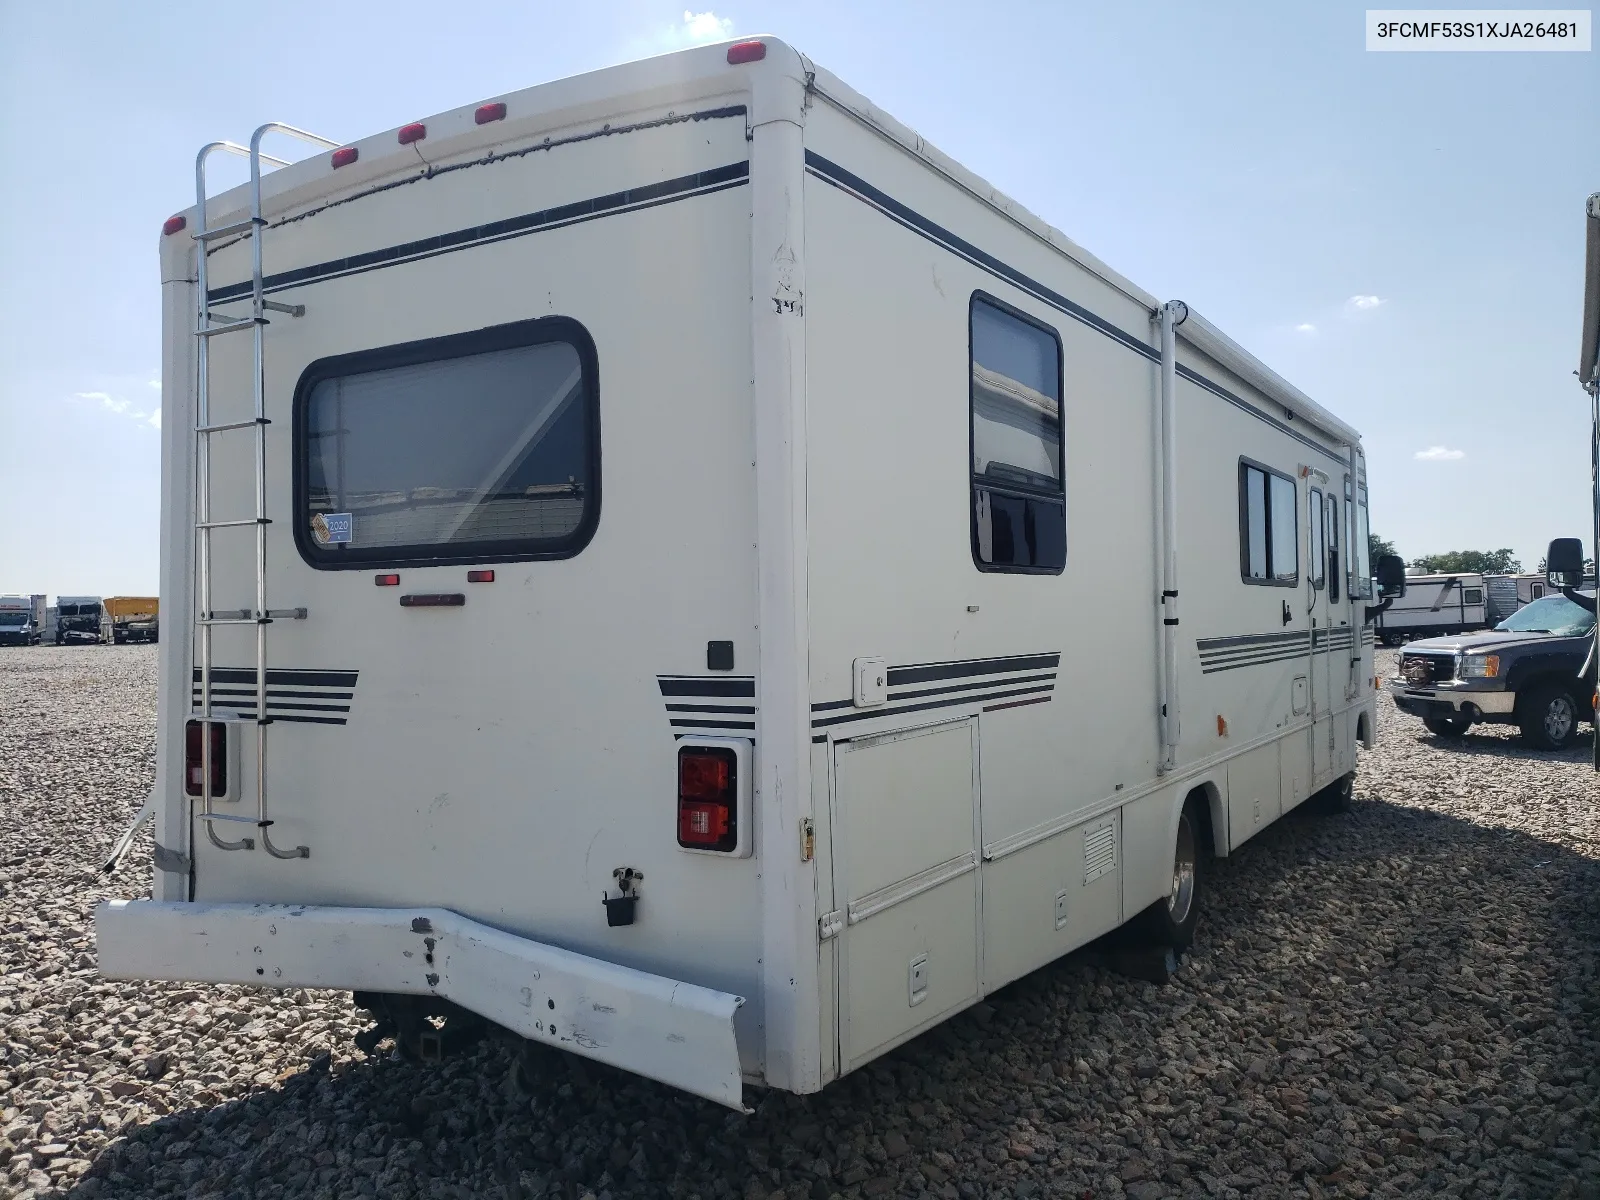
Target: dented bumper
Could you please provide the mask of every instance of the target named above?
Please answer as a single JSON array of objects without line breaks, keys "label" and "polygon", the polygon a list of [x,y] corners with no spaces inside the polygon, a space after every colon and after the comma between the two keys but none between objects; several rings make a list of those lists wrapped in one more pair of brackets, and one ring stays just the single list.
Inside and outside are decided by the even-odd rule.
[{"label": "dented bumper", "polygon": [[258,904],[208,904],[118,900],[99,904],[95,917],[100,972],[109,978],[326,988],[442,997],[528,1039],[601,1061],[742,1111],[742,1083],[733,1019],[744,998],[581,955],[505,932],[442,909],[390,909]]}]

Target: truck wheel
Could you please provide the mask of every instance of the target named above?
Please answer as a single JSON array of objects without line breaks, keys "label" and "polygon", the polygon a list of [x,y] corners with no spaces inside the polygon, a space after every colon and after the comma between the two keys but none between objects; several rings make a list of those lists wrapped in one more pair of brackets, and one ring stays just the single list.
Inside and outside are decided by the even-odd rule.
[{"label": "truck wheel", "polygon": [[1181,952],[1192,946],[1200,903],[1200,849],[1202,842],[1198,802],[1191,798],[1185,805],[1178,822],[1171,887],[1168,894],[1151,905],[1136,918],[1137,932],[1142,938],[1158,945],[1168,945]]},{"label": "truck wheel", "polygon": [[1518,721],[1524,740],[1537,749],[1560,750],[1570,745],[1577,733],[1579,718],[1577,703],[1566,689],[1555,683],[1546,683],[1534,687],[1522,699],[1518,706]]},{"label": "truck wheel", "polygon": [[1424,723],[1427,729],[1436,736],[1452,740],[1460,740],[1467,732],[1473,723],[1469,720],[1464,718],[1424,718]]}]

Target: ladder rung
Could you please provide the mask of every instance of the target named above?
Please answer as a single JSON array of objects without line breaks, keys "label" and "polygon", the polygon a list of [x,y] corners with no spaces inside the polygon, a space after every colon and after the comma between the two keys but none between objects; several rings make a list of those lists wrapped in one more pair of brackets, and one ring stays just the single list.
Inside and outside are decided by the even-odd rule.
[{"label": "ladder rung", "polygon": [[263,417],[241,421],[208,426],[198,426],[193,430],[198,434],[209,434],[254,427],[258,425],[265,426],[271,424],[271,420]]},{"label": "ladder rung", "polygon": [[264,324],[268,323],[265,318],[256,319],[252,317],[231,322],[227,324],[205,328],[196,331],[198,337],[210,337],[241,330],[252,328],[259,323]]},{"label": "ladder rung", "polygon": [[195,623],[205,626],[236,625],[250,625],[263,623],[252,617],[238,617],[234,618],[201,618]]},{"label": "ladder rung", "polygon": [[236,823],[257,824],[264,824],[269,825],[273,822],[259,822],[256,818],[247,816],[216,813],[200,813],[201,819],[209,821],[223,821]]},{"label": "ladder rung", "polygon": [[195,529],[207,529],[228,528],[261,525],[266,525],[272,523],[270,519],[262,517],[218,522],[202,522],[196,523]]},{"label": "ladder rung", "polygon": [[[261,307],[266,310],[284,313],[292,317],[303,317],[306,310],[303,304],[288,304],[268,299],[261,299]],[[208,310],[206,314],[208,318],[218,320],[246,320],[251,318],[237,316],[235,314],[215,312]],[[227,304],[240,302],[243,298],[236,298],[221,302]]]},{"label": "ladder rung", "polygon": [[[303,607],[281,609],[268,609],[266,616],[270,619],[286,619],[303,620],[307,618],[307,609]],[[256,609],[240,609],[238,610],[211,610],[209,617],[216,618],[240,619],[247,621],[254,621],[256,617]]]},{"label": "ladder rung", "polygon": [[271,718],[263,722],[254,717],[246,717],[238,715],[235,710],[223,708],[219,711],[215,709],[209,718],[205,717],[198,709],[192,711],[189,715],[189,719],[198,720],[208,720],[212,723],[219,724],[258,725],[256,724],[272,723]]},{"label": "ladder rung", "polygon": [[198,231],[193,236],[194,240],[203,242],[253,230],[255,226],[267,224],[263,218],[249,217],[240,221],[224,226]]}]

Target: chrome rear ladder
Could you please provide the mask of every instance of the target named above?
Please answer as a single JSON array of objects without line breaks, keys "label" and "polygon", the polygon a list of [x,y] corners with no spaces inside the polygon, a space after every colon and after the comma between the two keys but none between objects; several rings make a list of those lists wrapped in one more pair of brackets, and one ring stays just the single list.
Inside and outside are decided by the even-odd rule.
[{"label": "chrome rear ladder", "polygon": [[[255,839],[247,835],[231,841],[217,837],[215,822],[255,824],[262,847],[277,859],[309,858],[307,845],[283,851],[271,843],[267,799],[266,748],[270,717],[267,706],[267,627],[275,619],[305,617],[305,609],[270,610],[267,597],[267,556],[266,435],[270,422],[265,413],[264,336],[268,311],[301,317],[305,308],[265,299],[261,234],[267,223],[262,215],[261,163],[288,166],[288,161],[261,153],[261,140],[267,133],[281,133],[326,149],[338,148],[339,143],[272,121],[255,130],[248,148],[227,141],[211,142],[198,152],[195,167],[197,227],[192,237],[197,244],[196,309],[197,369],[194,454],[195,482],[192,558],[195,573],[194,648],[199,674],[200,704],[192,716],[201,723],[201,818],[212,845],[227,851],[255,849]],[[227,722],[255,725],[257,814],[254,818],[214,812],[211,725],[219,719],[212,712],[212,630],[219,625],[255,625],[255,719],[232,718]],[[210,415],[209,344],[212,338],[247,330],[253,334],[253,415],[250,419],[213,424]],[[211,515],[210,440],[213,436],[250,429],[254,442],[254,515],[246,518],[213,520]],[[255,608],[222,615],[214,610],[212,598],[211,540],[214,530],[255,529]],[[252,241],[250,316],[213,313],[208,293],[207,258],[212,242],[237,236]],[[250,215],[243,221],[208,229],[206,163],[218,149],[249,159],[251,172]]]}]

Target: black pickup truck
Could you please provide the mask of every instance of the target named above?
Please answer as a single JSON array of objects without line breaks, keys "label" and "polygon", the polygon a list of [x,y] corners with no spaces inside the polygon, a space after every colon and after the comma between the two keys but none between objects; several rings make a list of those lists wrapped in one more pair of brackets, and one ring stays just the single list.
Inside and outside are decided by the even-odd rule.
[{"label": "black pickup truck", "polygon": [[1516,724],[1529,745],[1543,749],[1561,749],[1572,743],[1581,721],[1594,722],[1595,665],[1591,658],[1596,618],[1594,611],[1560,595],[1545,595],[1517,611],[1490,631],[1411,642],[1400,656],[1397,675],[1387,682],[1387,690],[1401,710],[1422,718],[1429,731],[1443,737],[1460,738],[1475,722]]}]

